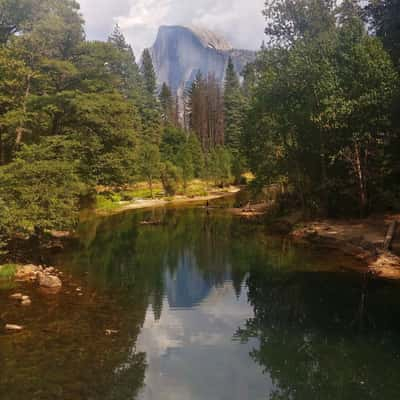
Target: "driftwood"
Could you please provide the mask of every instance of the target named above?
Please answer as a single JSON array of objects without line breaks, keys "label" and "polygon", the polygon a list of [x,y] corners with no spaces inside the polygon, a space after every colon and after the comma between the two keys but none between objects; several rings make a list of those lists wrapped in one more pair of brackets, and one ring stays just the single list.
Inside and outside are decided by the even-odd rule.
[{"label": "driftwood", "polygon": [[394,239],[396,233],[397,223],[396,221],[393,221],[389,226],[385,239],[383,247],[384,250],[386,251],[391,249],[391,246]]},{"label": "driftwood", "polygon": [[160,220],[155,220],[151,221],[144,221],[140,222],[140,225],[146,225],[144,226],[151,225],[162,225],[162,221]]}]

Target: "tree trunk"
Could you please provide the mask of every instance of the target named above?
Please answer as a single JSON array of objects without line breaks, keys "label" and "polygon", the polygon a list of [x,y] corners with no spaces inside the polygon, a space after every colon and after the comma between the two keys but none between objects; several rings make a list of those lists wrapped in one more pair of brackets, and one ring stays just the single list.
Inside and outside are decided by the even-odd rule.
[{"label": "tree trunk", "polygon": [[359,144],[355,143],[354,147],[355,153],[355,170],[358,181],[359,196],[360,206],[360,215],[361,217],[365,216],[367,209],[368,203],[368,199],[366,183],[364,167],[363,167],[361,159],[361,153]]},{"label": "tree trunk", "polygon": [[19,126],[16,129],[16,137],[15,144],[17,148],[18,148],[22,141],[22,137],[25,129],[24,128],[24,122],[26,114],[27,108],[27,101],[30,94],[31,84],[31,80],[32,76],[30,73],[27,77],[27,83],[24,97],[22,107],[22,117],[21,117]]},{"label": "tree trunk", "polygon": [[149,179],[149,186],[151,194],[151,198],[154,199],[153,188],[153,181],[151,176]]},{"label": "tree trunk", "polygon": [[0,165],[4,165],[5,163],[4,144],[3,141],[3,136],[1,132],[0,134]]},{"label": "tree trunk", "polygon": [[391,249],[392,242],[393,242],[396,231],[397,226],[397,222],[395,221],[393,221],[390,225],[387,232],[384,243],[383,248],[386,252],[387,251]]}]

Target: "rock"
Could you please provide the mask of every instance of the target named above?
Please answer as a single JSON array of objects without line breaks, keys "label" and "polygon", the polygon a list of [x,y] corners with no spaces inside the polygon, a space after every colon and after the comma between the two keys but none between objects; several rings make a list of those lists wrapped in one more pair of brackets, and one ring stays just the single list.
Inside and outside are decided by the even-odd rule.
[{"label": "rock", "polygon": [[105,334],[107,335],[105,336],[110,336],[115,335],[119,333],[119,331],[110,329],[106,329]]},{"label": "rock", "polygon": [[45,273],[52,274],[56,272],[55,268],[53,267],[49,267],[45,269]]},{"label": "rock", "polygon": [[22,300],[21,305],[22,306],[30,306],[32,303],[31,299],[29,298]]},{"label": "rock", "polygon": [[37,275],[38,279],[38,282],[41,287],[52,289],[61,288],[62,286],[62,281],[56,276],[41,272],[40,271]]},{"label": "rock", "polygon": [[161,26],[154,44],[150,51],[159,83],[165,82],[176,93],[182,95],[184,90],[189,86],[196,76],[199,71],[206,77],[212,73],[220,84],[224,81],[226,68],[230,56],[238,73],[242,72],[243,68],[250,62],[254,61],[257,52],[245,50],[235,50],[223,37],[205,29],[200,29],[195,27],[175,26]]},{"label": "rock", "polygon": [[25,296],[27,295],[23,296],[22,296],[21,300],[24,301],[25,300],[29,300],[30,299],[29,296]]},{"label": "rock", "polygon": [[31,281],[35,281],[37,278],[37,274],[42,271],[41,267],[35,265],[29,264],[31,265],[27,265],[18,267],[15,276],[16,281],[24,282]]},{"label": "rock", "polygon": [[10,297],[10,299],[21,301],[22,301],[24,296],[20,293],[14,293],[16,294],[12,294]]},{"label": "rock", "polygon": [[5,329],[9,331],[18,332],[23,330],[23,327],[19,325],[11,324],[6,324]]}]

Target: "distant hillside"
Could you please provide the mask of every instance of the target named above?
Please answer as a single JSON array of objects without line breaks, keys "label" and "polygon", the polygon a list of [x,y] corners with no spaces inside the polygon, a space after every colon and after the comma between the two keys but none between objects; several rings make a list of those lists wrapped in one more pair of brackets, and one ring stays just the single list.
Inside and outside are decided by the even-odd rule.
[{"label": "distant hillside", "polygon": [[159,30],[156,41],[151,49],[150,49],[159,83],[167,83],[174,92],[180,92],[192,82],[199,70],[205,76],[211,73],[215,75],[216,79],[221,82],[223,81],[227,64],[229,57],[232,57],[236,70],[240,73],[246,64],[254,60],[256,53],[252,51],[235,49],[222,37],[213,32],[195,27],[173,26],[162,26]]}]

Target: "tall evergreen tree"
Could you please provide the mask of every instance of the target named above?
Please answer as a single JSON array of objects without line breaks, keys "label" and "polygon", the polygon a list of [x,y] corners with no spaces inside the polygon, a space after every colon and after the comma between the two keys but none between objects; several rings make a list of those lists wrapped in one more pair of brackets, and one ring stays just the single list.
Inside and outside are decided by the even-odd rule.
[{"label": "tall evergreen tree", "polygon": [[240,139],[242,130],[243,116],[243,107],[244,103],[238,76],[236,72],[231,58],[229,59],[226,71],[224,89],[224,98],[225,120],[225,143],[233,152],[238,153],[240,150]]},{"label": "tall evergreen tree", "polygon": [[159,98],[162,111],[162,118],[164,122],[171,123],[175,124],[175,113],[176,115],[175,107],[176,103],[174,98],[170,89],[166,83],[163,83],[160,93]]},{"label": "tall evergreen tree", "polygon": [[231,58],[229,58],[225,76],[224,91],[224,107],[225,129],[225,143],[233,155],[233,172],[237,181],[239,181],[241,175],[244,171],[245,167],[245,163],[244,158],[241,153],[241,142],[245,111],[245,100],[240,85],[239,79],[234,67],[234,65]]},{"label": "tall evergreen tree", "polygon": [[141,71],[144,81],[145,87],[148,93],[151,97],[155,96],[156,91],[157,87],[157,80],[150,52],[148,49],[144,49],[142,57]]},{"label": "tall evergreen tree", "polygon": [[114,59],[112,63],[107,63],[113,70],[116,73],[121,77],[121,84],[122,82],[121,90],[127,97],[133,100],[138,107],[143,94],[143,84],[138,65],[137,65],[134,53],[131,45],[127,43],[126,39],[117,23],[107,41],[118,50],[118,56]]}]

